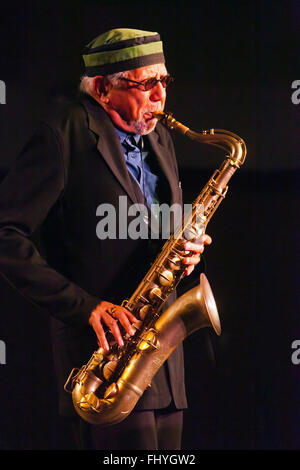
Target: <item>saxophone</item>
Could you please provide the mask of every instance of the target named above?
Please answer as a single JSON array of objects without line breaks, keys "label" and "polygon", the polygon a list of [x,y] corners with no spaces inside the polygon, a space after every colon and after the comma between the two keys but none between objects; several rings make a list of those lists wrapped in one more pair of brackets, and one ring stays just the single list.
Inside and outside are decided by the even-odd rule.
[{"label": "saxophone", "polygon": [[171,306],[161,313],[162,306],[183,277],[185,268],[182,260],[189,254],[182,247],[182,240],[197,240],[201,234],[205,232],[206,226],[227,192],[227,183],[235,172],[244,162],[247,150],[244,141],[238,136],[226,130],[216,129],[205,130],[200,133],[195,132],[174,119],[171,113],[157,112],[154,117],[165,122],[168,127],[176,130],[197,141],[215,146],[224,150],[227,154],[220,168],[216,170],[192,205],[192,209],[185,219],[166,242],[142,281],[130,298],[122,304],[140,320],[132,326],[137,330],[133,336],[126,335],[123,348],[112,342],[108,352],[101,347],[94,352],[88,363],[81,368],[72,370],[64,388],[72,394],[73,404],[77,413],[87,422],[98,425],[111,425],[122,421],[128,416],[160,367],[180,343],[190,334],[203,327],[212,327],[218,336],[222,333],[216,304],[208,280],[204,274],[200,274],[200,284],[177,299]]}]

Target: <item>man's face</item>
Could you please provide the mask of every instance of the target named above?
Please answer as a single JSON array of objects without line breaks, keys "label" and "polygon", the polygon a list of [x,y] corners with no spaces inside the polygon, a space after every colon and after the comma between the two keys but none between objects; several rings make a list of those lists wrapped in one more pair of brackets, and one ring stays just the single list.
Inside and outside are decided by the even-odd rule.
[{"label": "man's face", "polygon": [[[163,111],[166,98],[166,90],[160,81],[151,89],[147,91],[137,88],[135,83],[119,80],[116,86],[108,85],[108,91],[106,95],[108,101],[105,108],[115,124],[122,129],[128,132],[137,133],[143,135],[147,134],[153,130],[157,122],[157,119],[152,118],[152,113],[158,111]],[[146,66],[130,71],[125,78],[140,82],[154,77],[157,79],[167,76],[167,71],[164,64],[154,64],[156,65]]]}]

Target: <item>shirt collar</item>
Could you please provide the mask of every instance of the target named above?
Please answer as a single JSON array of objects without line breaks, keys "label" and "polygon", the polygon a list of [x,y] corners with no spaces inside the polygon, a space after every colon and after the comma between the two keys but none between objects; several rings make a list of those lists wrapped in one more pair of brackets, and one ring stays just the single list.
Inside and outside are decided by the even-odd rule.
[{"label": "shirt collar", "polygon": [[139,143],[141,136],[138,134],[134,134],[128,133],[115,127],[116,132],[118,135],[120,139],[121,144],[123,144],[124,140],[129,136],[133,136],[134,139],[137,145]]}]

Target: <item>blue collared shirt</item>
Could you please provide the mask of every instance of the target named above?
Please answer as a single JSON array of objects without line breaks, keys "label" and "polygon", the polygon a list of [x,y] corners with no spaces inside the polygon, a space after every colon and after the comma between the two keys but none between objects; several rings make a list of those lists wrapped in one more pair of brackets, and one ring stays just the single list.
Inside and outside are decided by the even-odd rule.
[{"label": "blue collared shirt", "polygon": [[152,172],[148,163],[147,164],[147,159],[151,157],[150,152],[141,148],[141,135],[137,134],[129,134],[119,129],[115,128],[120,140],[124,155],[128,171],[129,171],[139,186],[146,200],[147,205],[151,208],[151,204],[158,203],[157,192],[158,176]]}]

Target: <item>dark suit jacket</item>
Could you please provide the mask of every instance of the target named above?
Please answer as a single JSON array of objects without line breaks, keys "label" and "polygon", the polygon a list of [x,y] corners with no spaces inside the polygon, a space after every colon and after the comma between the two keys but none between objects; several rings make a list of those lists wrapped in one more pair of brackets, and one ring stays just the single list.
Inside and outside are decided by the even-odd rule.
[{"label": "dark suit jacket", "polygon": [[[33,136],[0,186],[0,266],[3,277],[28,300],[51,314],[53,321],[54,356],[60,394],[60,408],[63,413],[73,413],[70,397],[62,389],[71,368],[85,364],[97,346],[96,335],[88,324],[88,319],[92,310],[102,299],[117,303],[130,296],[146,273],[157,252],[157,246],[150,240],[124,240],[114,239],[100,240],[96,235],[96,227],[99,220],[95,211],[100,204],[109,203],[116,207],[117,221],[119,196],[128,196],[128,204],[143,202],[143,196],[127,170],[119,139],[110,119],[101,107],[92,99],[86,96],[78,102],[72,104],[62,100],[56,102],[48,116],[44,118]],[[184,384],[183,350],[180,345],[167,361],[168,366],[157,374],[150,390],[146,391],[138,404],[139,409],[161,408],[169,404],[171,395],[177,408],[187,407]],[[159,122],[155,130],[144,139],[156,156],[162,179],[165,202],[182,204],[181,190],[178,183],[178,170],[172,141],[167,130]],[[32,241],[36,236],[42,243],[37,245]],[[165,378],[170,381],[167,390]]]}]

